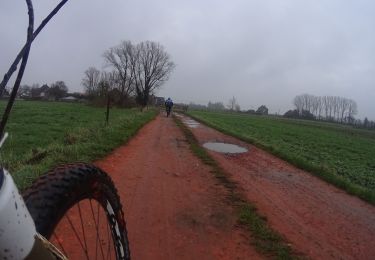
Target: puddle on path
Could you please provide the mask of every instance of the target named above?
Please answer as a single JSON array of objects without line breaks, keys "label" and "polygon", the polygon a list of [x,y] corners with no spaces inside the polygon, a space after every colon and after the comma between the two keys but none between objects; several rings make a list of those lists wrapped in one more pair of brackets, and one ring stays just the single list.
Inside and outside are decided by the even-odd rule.
[{"label": "puddle on path", "polygon": [[174,115],[180,118],[184,118],[181,114],[175,113]]},{"label": "puddle on path", "polygon": [[233,154],[238,153],[244,153],[248,151],[249,150],[245,148],[237,145],[225,143],[215,142],[209,142],[202,145],[204,146],[204,147],[210,150],[222,153],[229,153]]},{"label": "puddle on path", "polygon": [[184,123],[188,126],[192,128],[195,128],[199,126],[200,124],[200,123],[196,121],[191,119],[186,119],[188,120],[184,120]]},{"label": "puddle on path", "polygon": [[180,114],[176,113],[175,116],[179,117],[185,125],[186,125],[191,128],[197,128],[200,124],[200,123],[192,119],[186,117]]}]

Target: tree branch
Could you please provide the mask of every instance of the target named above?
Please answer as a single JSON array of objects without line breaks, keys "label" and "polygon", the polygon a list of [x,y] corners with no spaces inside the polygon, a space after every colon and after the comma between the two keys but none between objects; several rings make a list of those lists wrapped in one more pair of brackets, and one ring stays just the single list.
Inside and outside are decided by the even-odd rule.
[{"label": "tree branch", "polygon": [[[10,67],[8,71],[4,76],[3,80],[0,84],[0,98],[3,94],[3,92],[10,78],[17,69],[19,62],[23,59],[24,55],[27,50],[28,41],[26,43],[19,53]],[[61,8],[68,0],[62,0],[51,12],[41,23],[35,31],[36,32],[32,33],[31,40],[29,44],[31,45],[32,42],[37,36],[40,32],[51,19]],[[27,3],[32,2],[27,0]],[[32,3],[31,6],[32,8]]]},{"label": "tree branch", "polygon": [[23,52],[21,66],[16,79],[10,98],[4,113],[3,116],[2,120],[0,124],[0,137],[2,137],[7,120],[15,99],[18,90],[25,70],[29,55],[31,44],[33,40],[34,20],[34,18],[33,5],[31,0],[26,0],[28,11],[29,21],[27,33],[27,39],[25,47]]}]

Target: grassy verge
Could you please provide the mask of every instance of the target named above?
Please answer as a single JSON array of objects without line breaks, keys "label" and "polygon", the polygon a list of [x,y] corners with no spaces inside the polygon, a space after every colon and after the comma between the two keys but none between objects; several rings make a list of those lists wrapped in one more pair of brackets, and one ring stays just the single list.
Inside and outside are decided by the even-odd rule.
[{"label": "grassy verge", "polygon": [[230,201],[237,211],[239,223],[249,230],[253,239],[253,242],[257,250],[264,255],[277,259],[297,259],[298,257],[296,253],[292,251],[288,245],[279,234],[268,226],[266,219],[259,214],[254,206],[247,202],[242,194],[237,191],[235,183],[228,178],[226,173],[206,151],[206,150],[199,145],[199,143],[193,134],[179,119],[174,116],[174,119],[177,125],[183,132],[190,146],[191,151],[205,164],[211,167],[211,171],[220,182],[223,185],[227,188],[230,194]]},{"label": "grassy verge", "polygon": [[18,186],[21,190],[30,185],[33,180],[48,170],[59,164],[80,161],[91,162],[103,157],[115,148],[128,140],[145,124],[155,117],[156,111],[151,110],[144,112],[126,109],[112,109],[110,115],[110,125],[104,126],[104,109],[90,107],[80,104],[73,104],[49,102],[17,102],[12,113],[6,130],[11,134],[1,151],[0,163],[11,172]]},{"label": "grassy verge", "polygon": [[375,161],[372,156],[375,152],[375,132],[360,130],[338,125],[316,122],[306,122],[299,120],[278,119],[266,117],[204,112],[189,112],[190,117],[224,133],[253,144],[285,160],[302,169],[309,171],[324,180],[370,203],[375,205]]}]

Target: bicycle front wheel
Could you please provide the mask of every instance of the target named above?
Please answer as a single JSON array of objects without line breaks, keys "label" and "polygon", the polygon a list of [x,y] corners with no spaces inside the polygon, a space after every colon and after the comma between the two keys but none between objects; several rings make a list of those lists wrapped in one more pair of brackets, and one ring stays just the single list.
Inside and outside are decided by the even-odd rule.
[{"label": "bicycle front wheel", "polygon": [[23,194],[25,202],[35,223],[37,231],[53,243],[70,259],[130,259],[130,255],[125,220],[117,190],[109,176],[103,171],[95,166],[83,163],[77,163],[60,166],[37,179]]}]

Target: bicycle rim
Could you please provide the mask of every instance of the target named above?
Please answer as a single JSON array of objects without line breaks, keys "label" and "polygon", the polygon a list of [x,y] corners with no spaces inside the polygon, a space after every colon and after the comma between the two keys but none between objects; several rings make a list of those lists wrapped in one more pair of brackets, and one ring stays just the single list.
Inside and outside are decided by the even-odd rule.
[{"label": "bicycle rim", "polygon": [[49,239],[70,259],[130,259],[125,222],[123,217],[122,208],[115,188],[108,175],[94,166],[85,164],[63,165],[43,176],[34,183],[24,194],[26,203],[40,233]]}]

